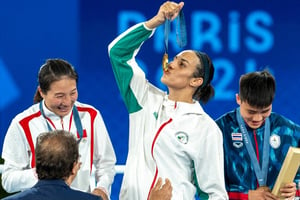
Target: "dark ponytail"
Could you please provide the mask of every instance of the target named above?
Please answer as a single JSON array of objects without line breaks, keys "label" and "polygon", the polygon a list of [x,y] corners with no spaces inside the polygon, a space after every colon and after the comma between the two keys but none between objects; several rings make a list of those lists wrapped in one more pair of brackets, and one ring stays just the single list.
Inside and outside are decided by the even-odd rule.
[{"label": "dark ponytail", "polygon": [[40,91],[39,93],[38,89],[37,87],[33,100],[34,103],[38,103],[38,102],[42,101],[43,98],[42,97],[40,94]]},{"label": "dark ponytail", "polygon": [[203,78],[203,82],[201,86],[199,86],[193,95],[193,98],[205,104],[206,103],[214,96],[215,92],[213,87],[211,84],[214,74],[214,67],[212,62],[208,55],[202,52],[194,51],[195,55],[196,54],[200,61],[196,68],[197,68],[194,74],[194,77],[201,77]]}]

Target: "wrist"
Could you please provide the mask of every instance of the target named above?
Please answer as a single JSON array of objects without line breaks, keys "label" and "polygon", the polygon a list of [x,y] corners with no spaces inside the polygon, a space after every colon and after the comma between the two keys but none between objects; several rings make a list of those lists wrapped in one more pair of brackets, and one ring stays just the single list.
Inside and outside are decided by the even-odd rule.
[{"label": "wrist", "polygon": [[145,22],[145,26],[150,29],[154,29],[164,23],[165,20],[161,20],[159,17],[155,16],[149,20]]}]

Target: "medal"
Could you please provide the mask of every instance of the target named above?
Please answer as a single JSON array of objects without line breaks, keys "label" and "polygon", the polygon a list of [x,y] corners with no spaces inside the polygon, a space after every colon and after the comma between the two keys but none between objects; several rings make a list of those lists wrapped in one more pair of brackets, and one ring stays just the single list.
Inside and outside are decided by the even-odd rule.
[{"label": "medal", "polygon": [[163,56],[162,63],[162,65],[163,71],[167,71],[168,67],[168,54],[165,52]]}]

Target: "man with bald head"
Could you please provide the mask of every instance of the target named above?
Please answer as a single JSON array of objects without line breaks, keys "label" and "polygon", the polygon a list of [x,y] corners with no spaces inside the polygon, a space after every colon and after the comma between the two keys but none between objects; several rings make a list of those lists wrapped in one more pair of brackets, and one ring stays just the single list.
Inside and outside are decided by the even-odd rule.
[{"label": "man with bald head", "polygon": [[100,196],[76,190],[70,188],[70,185],[74,179],[80,167],[78,145],[77,139],[73,135],[66,131],[62,130],[54,130],[56,131],[44,133],[38,136],[36,143],[36,172],[39,180],[33,187],[15,195],[5,198],[5,200],[24,199],[22,200],[31,199],[40,199],[47,200],[54,199],[59,200],[72,199],[85,200],[89,199],[102,200]]}]

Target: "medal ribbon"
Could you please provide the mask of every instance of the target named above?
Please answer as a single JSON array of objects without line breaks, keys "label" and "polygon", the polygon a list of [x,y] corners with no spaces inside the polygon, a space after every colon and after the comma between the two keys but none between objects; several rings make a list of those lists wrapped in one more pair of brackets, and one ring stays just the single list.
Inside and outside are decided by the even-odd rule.
[{"label": "medal ribbon", "polygon": [[182,10],[178,13],[180,14],[177,16],[176,35],[177,43],[179,46],[181,48],[185,46],[186,46],[187,41],[186,30],[186,26],[184,14]]},{"label": "medal ribbon", "polygon": [[170,26],[170,21],[171,20],[167,19],[164,24],[164,40],[165,54],[168,54],[168,42],[169,38]]},{"label": "medal ribbon", "polygon": [[[186,26],[184,14],[182,10],[181,10],[176,18],[177,23],[176,24],[176,41],[179,47],[181,48],[185,46],[187,42],[186,31]],[[165,51],[162,62],[163,70],[167,70],[168,60],[168,44],[170,28],[170,21],[168,18],[165,22],[164,27],[164,41]]]},{"label": "medal ribbon", "polygon": [[269,118],[266,118],[265,123],[264,137],[263,152],[262,169],[259,165],[257,158],[256,158],[254,149],[244,122],[240,114],[240,108],[238,108],[236,113],[237,121],[238,119],[239,126],[243,135],[243,139],[248,153],[250,157],[252,166],[253,166],[259,186],[266,186],[268,170],[269,160],[269,147],[270,129],[270,125]]}]

